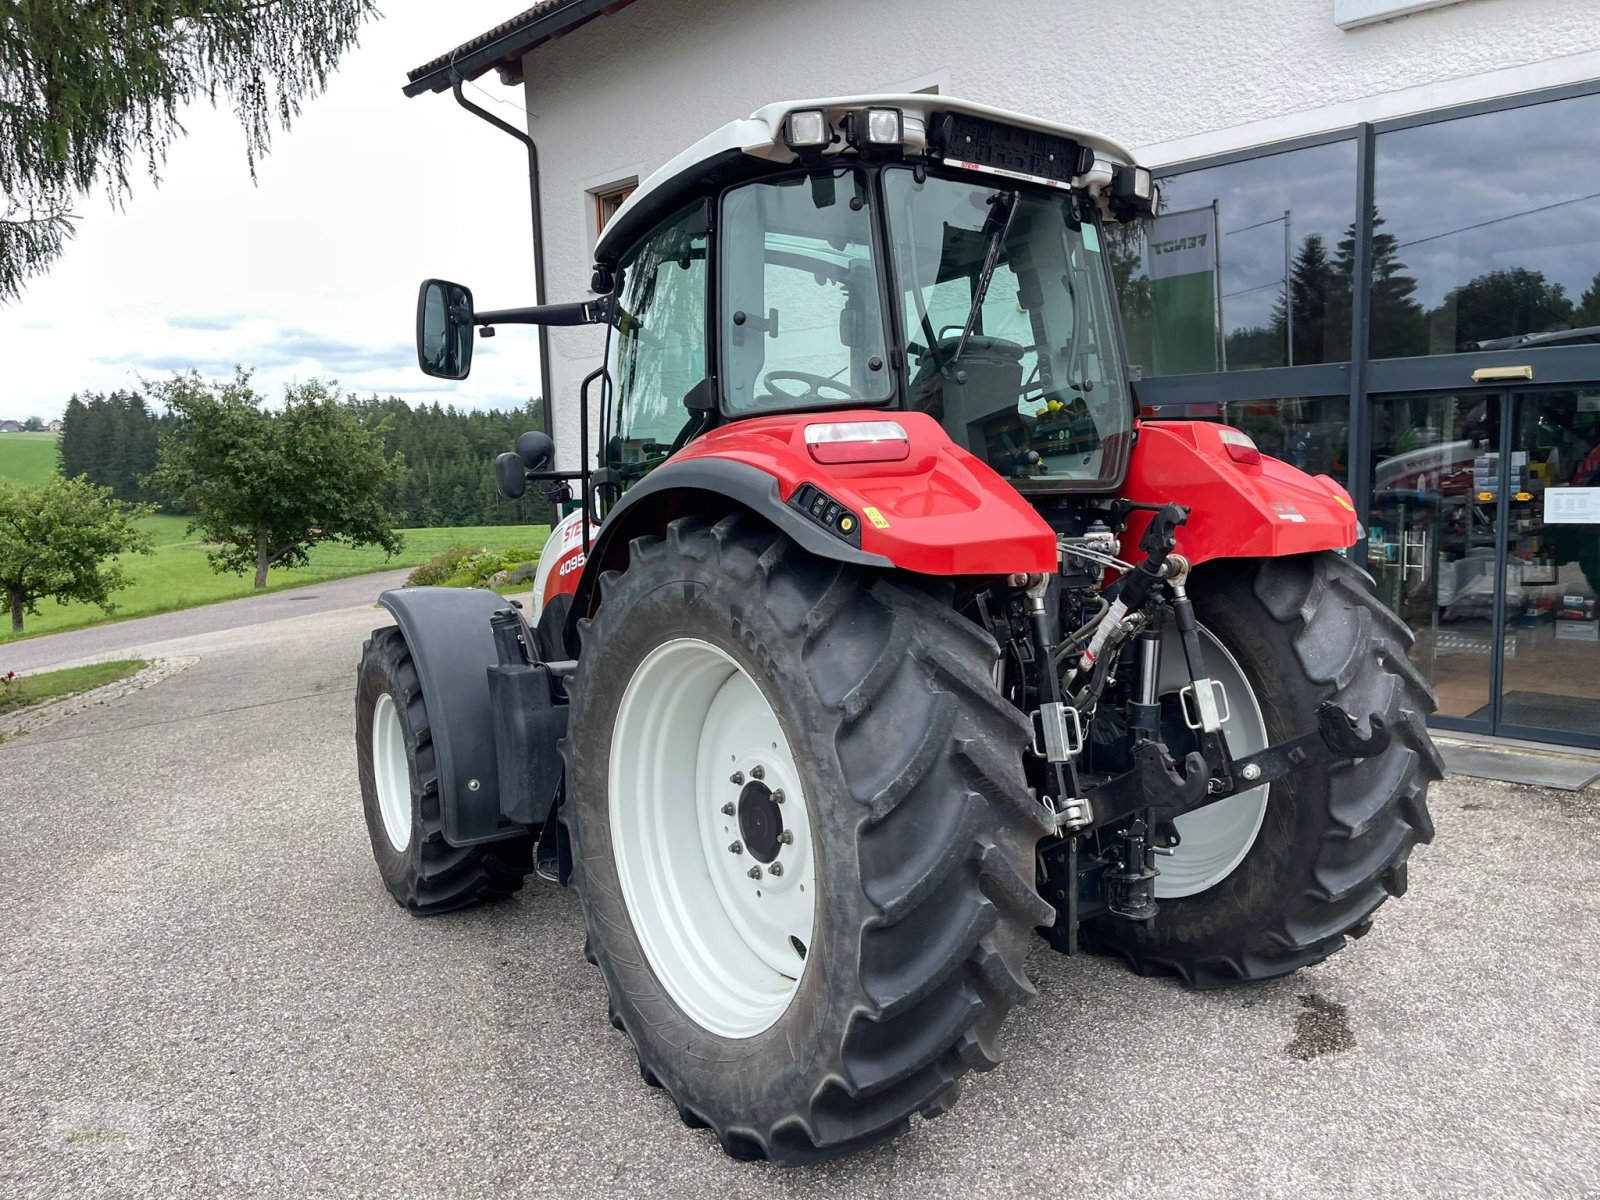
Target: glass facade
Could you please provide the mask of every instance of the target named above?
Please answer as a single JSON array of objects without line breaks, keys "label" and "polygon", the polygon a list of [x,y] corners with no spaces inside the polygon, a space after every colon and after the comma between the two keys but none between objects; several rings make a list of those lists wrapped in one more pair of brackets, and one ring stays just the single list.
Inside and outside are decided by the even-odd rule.
[{"label": "glass facade", "polygon": [[1376,137],[1371,354],[1380,357],[1600,342],[1600,94],[1590,94],[1383,132]]},{"label": "glass facade", "polygon": [[1160,176],[1163,209],[1156,219],[1112,240],[1113,263],[1121,290],[1131,362],[1147,377],[1200,371],[1233,370],[1342,361],[1350,357],[1350,301],[1356,208],[1356,142],[1347,139],[1208,168]]},{"label": "glass facade", "polygon": [[1348,487],[1350,482],[1348,455],[1350,422],[1348,395],[1226,402],[1221,420],[1249,434],[1262,452],[1277,458],[1313,475],[1326,474]]},{"label": "glass facade", "polygon": [[[1368,536],[1348,553],[1372,573],[1379,595],[1417,634],[1410,658],[1439,694],[1437,726],[1600,748],[1600,260],[1600,82],[1335,132],[1320,138],[1158,171],[1165,186],[1162,218],[1117,240],[1117,277],[1143,408],[1176,418],[1214,415],[1251,433],[1265,453],[1344,482],[1356,498]],[[1276,236],[1276,258],[1248,239]]]}]

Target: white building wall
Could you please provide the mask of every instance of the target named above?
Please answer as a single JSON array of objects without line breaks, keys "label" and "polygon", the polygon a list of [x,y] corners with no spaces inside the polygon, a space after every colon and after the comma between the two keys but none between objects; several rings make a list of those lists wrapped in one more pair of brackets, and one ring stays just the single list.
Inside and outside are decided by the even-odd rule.
[{"label": "white building wall", "polygon": [[[703,134],[772,100],[925,87],[1102,130],[1158,165],[1338,127],[1600,76],[1600,4],[1595,0],[1468,0],[1346,30],[1335,25],[1334,0],[1169,0],[1161,5],[1044,0],[639,0],[530,53],[524,63],[529,127],[540,148],[549,301],[587,298],[594,222],[590,190],[649,172]],[[604,334],[594,329],[554,330],[550,339],[556,440],[564,467],[578,462],[578,382],[598,361]]]}]

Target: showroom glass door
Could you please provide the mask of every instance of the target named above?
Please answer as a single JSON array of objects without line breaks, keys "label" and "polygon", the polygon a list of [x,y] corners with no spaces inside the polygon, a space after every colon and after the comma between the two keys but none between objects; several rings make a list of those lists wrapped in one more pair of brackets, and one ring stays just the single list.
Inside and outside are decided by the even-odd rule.
[{"label": "showroom glass door", "polygon": [[1600,625],[1596,611],[1600,582],[1600,385],[1556,390],[1516,390],[1509,397],[1508,457],[1500,464],[1504,483],[1499,502],[1505,513],[1504,645],[1494,731],[1509,736],[1552,738],[1575,745],[1600,745]]},{"label": "showroom glass door", "polygon": [[1417,636],[1410,658],[1439,695],[1436,725],[1467,730],[1600,747],[1600,627],[1595,610],[1600,573],[1600,386],[1556,389],[1481,389],[1378,397],[1372,408],[1373,467],[1366,553],[1381,598],[1405,620]]}]

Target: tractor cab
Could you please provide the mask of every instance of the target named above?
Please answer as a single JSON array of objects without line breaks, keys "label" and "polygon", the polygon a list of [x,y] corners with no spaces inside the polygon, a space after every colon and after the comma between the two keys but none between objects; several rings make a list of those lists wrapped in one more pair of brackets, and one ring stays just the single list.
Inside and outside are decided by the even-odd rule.
[{"label": "tractor cab", "polygon": [[[951,439],[1024,492],[1113,492],[1126,471],[1134,417],[1106,253],[1116,223],[1152,212],[1157,197],[1149,174],[1106,138],[961,101],[919,95],[857,98],[770,106],[714,132],[645,181],[603,231],[596,253],[595,290],[608,297],[595,314],[608,323],[601,433],[602,507],[695,437],[719,424],[780,412],[875,409],[927,413]],[[438,374],[448,323],[438,319],[464,289],[438,284],[432,325],[418,330],[422,369]]]}]

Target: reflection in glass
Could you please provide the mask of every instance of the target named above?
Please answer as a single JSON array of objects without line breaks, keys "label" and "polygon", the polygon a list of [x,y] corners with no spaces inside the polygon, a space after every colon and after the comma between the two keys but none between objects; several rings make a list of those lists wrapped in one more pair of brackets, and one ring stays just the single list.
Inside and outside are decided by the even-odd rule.
[{"label": "reflection in glass", "polygon": [[1345,140],[1216,167],[1161,176],[1162,212],[1154,221],[1112,229],[1109,241],[1133,365],[1146,376],[1345,361],[1350,358],[1350,287],[1354,250],[1356,145]]},{"label": "reflection in glass", "polygon": [[1378,225],[1374,246],[1371,353],[1375,358],[1600,342],[1600,93],[1454,119],[1380,134],[1376,140],[1375,181]]},{"label": "reflection in glass", "polygon": [[1498,470],[1498,396],[1470,395],[1395,396],[1373,404],[1373,497],[1367,520],[1369,570],[1375,579],[1378,597],[1405,620],[1417,636],[1409,656],[1439,694],[1439,716],[1487,719],[1492,651],[1497,553],[1494,473]]},{"label": "reflection in glass", "polygon": [[1261,451],[1312,475],[1327,474],[1348,487],[1349,399],[1347,395],[1293,398],[1265,401],[1227,402],[1223,420],[1250,435]]}]

